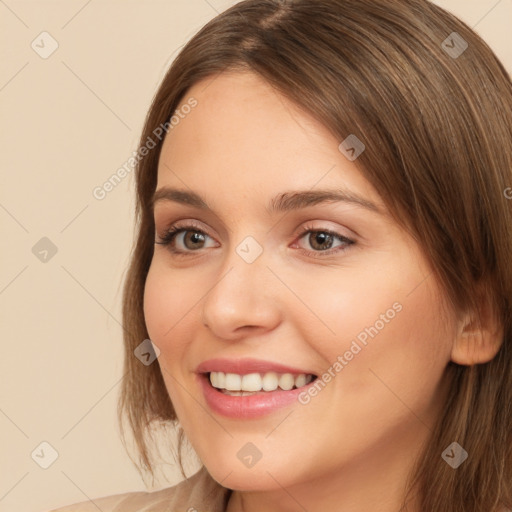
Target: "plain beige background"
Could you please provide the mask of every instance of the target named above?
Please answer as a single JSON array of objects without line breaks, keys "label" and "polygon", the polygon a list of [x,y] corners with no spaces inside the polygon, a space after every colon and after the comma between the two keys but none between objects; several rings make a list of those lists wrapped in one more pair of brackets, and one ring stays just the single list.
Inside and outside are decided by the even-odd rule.
[{"label": "plain beige background", "polygon": [[[0,362],[1,384],[0,407],[0,511],[36,512],[96,497],[146,488],[120,443],[115,413],[122,368],[121,283],[129,258],[133,229],[133,178],[131,174],[101,201],[93,198],[92,190],[106,181],[133,153],[151,97],[177,51],[204,23],[235,1],[211,0],[122,1],[104,0],[40,1],[0,0],[0,32],[2,40],[0,91],[2,136],[0,205],[1,239],[0,298],[2,348]],[[436,3],[454,12],[481,34],[512,71],[512,43],[510,35],[512,0],[441,0]],[[172,460],[163,467],[172,484],[182,479]],[[41,442],[48,442],[59,456],[46,470],[38,464],[51,462],[52,450]],[[58,42],[58,49],[47,58],[43,57]]]}]

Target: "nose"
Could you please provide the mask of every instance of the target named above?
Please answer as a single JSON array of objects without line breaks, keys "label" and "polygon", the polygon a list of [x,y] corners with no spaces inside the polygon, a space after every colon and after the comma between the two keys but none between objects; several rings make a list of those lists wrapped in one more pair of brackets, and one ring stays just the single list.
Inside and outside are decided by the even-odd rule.
[{"label": "nose", "polygon": [[236,340],[248,334],[260,335],[275,328],[281,321],[280,301],[278,295],[283,292],[279,287],[280,283],[267,266],[263,255],[251,263],[245,262],[234,250],[212,287],[203,299],[202,306],[202,323],[218,337],[227,340]]}]

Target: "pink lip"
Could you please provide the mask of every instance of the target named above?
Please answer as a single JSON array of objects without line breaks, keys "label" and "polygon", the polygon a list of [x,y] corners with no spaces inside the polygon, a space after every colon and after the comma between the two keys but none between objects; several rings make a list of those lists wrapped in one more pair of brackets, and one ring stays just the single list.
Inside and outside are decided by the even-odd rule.
[{"label": "pink lip", "polygon": [[226,359],[215,359],[201,363],[197,368],[198,378],[206,402],[212,411],[230,418],[241,419],[257,418],[271,413],[298,401],[298,395],[316,382],[314,381],[300,388],[294,389],[288,391],[278,390],[271,392],[263,392],[247,396],[231,396],[223,393],[212,386],[210,382],[208,373],[214,371],[221,371],[227,373],[236,373],[243,375],[250,373],[265,373],[271,371],[278,373],[305,374],[313,374],[307,371],[261,360],[251,359],[230,360]]},{"label": "pink lip", "polygon": [[290,373],[295,375],[302,374],[314,374],[307,370],[295,368],[273,362],[249,358],[239,359],[219,359],[206,360],[198,366],[196,370],[197,373],[221,372],[228,373],[234,373],[242,375],[253,373],[263,373],[273,371],[277,373]]},{"label": "pink lip", "polygon": [[207,374],[197,375],[206,401],[211,410],[217,413],[230,418],[243,419],[255,418],[269,414],[294,402],[298,402],[298,395],[316,382],[314,381],[305,386],[287,391],[282,390],[270,392],[263,392],[248,396],[232,396],[224,394],[211,385]]}]

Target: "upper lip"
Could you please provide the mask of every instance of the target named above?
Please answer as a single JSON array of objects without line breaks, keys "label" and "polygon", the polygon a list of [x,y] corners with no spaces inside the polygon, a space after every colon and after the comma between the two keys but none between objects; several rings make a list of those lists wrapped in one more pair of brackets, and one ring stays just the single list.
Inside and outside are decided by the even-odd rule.
[{"label": "upper lip", "polygon": [[205,361],[199,364],[196,370],[197,373],[222,372],[227,373],[233,373],[243,375],[251,373],[263,373],[272,371],[278,373],[284,373],[314,375],[314,373],[307,370],[292,367],[271,361],[249,358],[236,359],[218,358]]}]

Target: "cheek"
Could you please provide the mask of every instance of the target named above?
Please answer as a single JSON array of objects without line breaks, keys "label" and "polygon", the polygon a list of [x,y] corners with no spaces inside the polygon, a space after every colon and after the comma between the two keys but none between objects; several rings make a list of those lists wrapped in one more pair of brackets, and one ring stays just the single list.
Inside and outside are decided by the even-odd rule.
[{"label": "cheek", "polygon": [[166,369],[175,375],[176,371],[181,372],[186,366],[184,359],[187,347],[190,343],[195,329],[197,329],[197,321],[198,309],[193,306],[199,301],[189,283],[185,283],[178,273],[169,271],[156,260],[150,267],[145,284],[143,308],[147,331],[150,339],[157,345],[161,352],[158,360],[165,378]]},{"label": "cheek", "polygon": [[196,301],[193,296],[194,292],[189,283],[180,278],[180,273],[170,271],[158,260],[154,259],[150,267],[146,280],[144,292],[144,315],[149,335],[153,341],[164,343],[169,339],[176,338],[173,334],[183,329],[194,315],[193,306]]},{"label": "cheek", "polygon": [[186,381],[188,348],[192,339],[197,320],[193,319],[198,311],[192,307],[198,302],[189,283],[185,283],[179,273],[171,272],[157,260],[153,260],[145,282],[143,309],[146,325],[149,337],[160,349],[158,361],[167,390],[176,413],[182,422],[187,419],[183,412],[185,403],[189,397],[186,393],[183,397],[183,386]]},{"label": "cheek", "polygon": [[170,328],[168,313],[173,310],[174,305],[168,299],[166,292],[166,286],[164,276],[160,275],[155,269],[154,265],[152,264],[148,273],[147,278],[145,283],[143,308],[146,325],[150,339],[160,346],[159,342],[163,339],[164,332]]},{"label": "cheek", "polygon": [[[432,392],[450,358],[451,344],[454,334],[448,321],[447,307],[429,269],[414,262],[419,260],[409,253],[400,258],[395,254],[388,260],[383,256],[379,265],[363,265],[356,269],[348,268],[333,279],[334,272],[329,277],[320,273],[309,277],[296,291],[315,315],[301,315],[304,338],[314,342],[316,351],[323,356],[328,368],[338,362],[331,372],[345,375],[338,384],[338,389],[360,398],[367,392],[370,397],[377,387],[386,389],[384,383],[391,383],[407,396],[411,392],[416,400],[422,388],[426,394]],[[313,278],[316,286],[307,288]],[[402,262],[413,262],[406,265]]]},{"label": "cheek", "polygon": [[[352,338],[362,347],[360,352],[346,369],[344,383],[349,394],[360,399],[360,403],[371,409],[375,403],[381,403],[381,418],[401,418],[403,414],[411,411],[421,417],[429,418],[435,411],[435,406],[441,399],[439,386],[450,357],[451,344],[453,333],[441,306],[442,302],[438,289],[431,281],[427,280],[412,291],[414,287],[402,287],[390,295],[384,294],[385,300],[375,302],[381,306],[375,310],[375,303],[368,304],[364,313],[359,318],[364,323],[352,324],[353,332],[358,331]],[[396,304],[391,315],[388,309],[391,304]],[[358,341],[364,338],[364,343]]]}]

